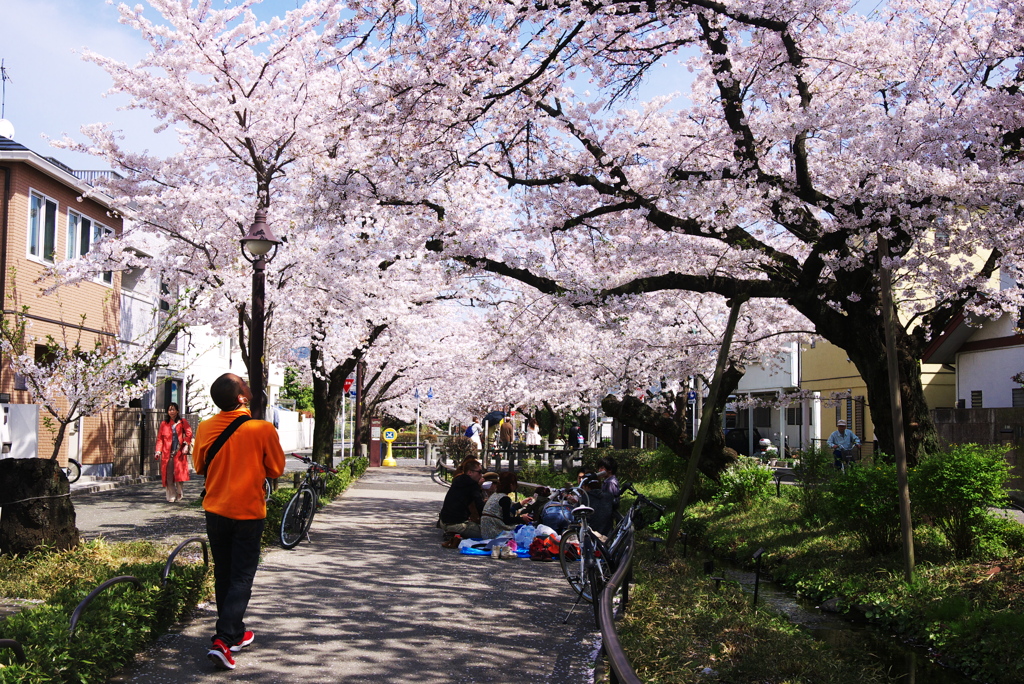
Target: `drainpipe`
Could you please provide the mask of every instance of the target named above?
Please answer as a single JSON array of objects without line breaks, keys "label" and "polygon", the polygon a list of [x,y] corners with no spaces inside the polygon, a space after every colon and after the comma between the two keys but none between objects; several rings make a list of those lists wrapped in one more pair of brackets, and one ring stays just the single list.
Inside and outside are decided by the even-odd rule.
[{"label": "drainpipe", "polygon": [[[7,256],[8,248],[8,237],[9,207],[11,195],[11,181],[12,171],[9,166],[0,165],[5,175],[2,203],[3,216],[0,222],[0,316],[2,316],[6,301]],[[3,371],[3,364],[0,360],[0,387],[4,386],[2,377]]]}]

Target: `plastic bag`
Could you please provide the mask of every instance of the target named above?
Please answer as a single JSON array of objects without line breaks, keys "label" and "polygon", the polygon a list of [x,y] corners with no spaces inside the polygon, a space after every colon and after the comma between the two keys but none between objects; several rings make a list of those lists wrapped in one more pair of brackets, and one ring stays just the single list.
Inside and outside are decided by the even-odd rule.
[{"label": "plastic bag", "polygon": [[532,525],[521,524],[515,527],[514,538],[517,544],[518,548],[528,549],[533,539],[537,534],[537,528]]}]

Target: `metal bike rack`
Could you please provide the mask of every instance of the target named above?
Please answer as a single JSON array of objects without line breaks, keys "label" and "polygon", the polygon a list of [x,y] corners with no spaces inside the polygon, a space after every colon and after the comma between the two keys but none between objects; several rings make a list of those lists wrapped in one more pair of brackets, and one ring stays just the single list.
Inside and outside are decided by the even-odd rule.
[{"label": "metal bike rack", "polygon": [[82,613],[89,603],[104,590],[110,586],[120,583],[130,582],[135,586],[136,590],[143,590],[143,585],[135,576],[117,576],[102,583],[93,590],[76,608],[72,614],[70,622],[69,632],[69,636],[73,637],[76,626]]},{"label": "metal bike rack", "polygon": [[[604,587],[599,599],[595,596],[598,601],[598,622],[602,637],[602,648],[606,654],[611,666],[610,679],[613,684],[642,684],[623,649],[616,630],[612,603],[616,591],[626,582],[632,569],[635,538],[630,538],[623,558],[615,572]],[[625,597],[621,608],[625,610]]]},{"label": "metal bike rack", "polygon": [[24,664],[26,660],[23,647],[21,645],[18,641],[11,639],[0,639],[0,649],[9,649],[14,651],[15,657],[19,664]]},{"label": "metal bike rack", "polygon": [[164,567],[161,577],[161,586],[165,585],[168,579],[172,566],[174,560],[181,550],[189,544],[197,542],[201,544],[203,555],[204,566],[209,567],[208,545],[205,539],[200,537],[193,537],[180,543],[171,553]]}]

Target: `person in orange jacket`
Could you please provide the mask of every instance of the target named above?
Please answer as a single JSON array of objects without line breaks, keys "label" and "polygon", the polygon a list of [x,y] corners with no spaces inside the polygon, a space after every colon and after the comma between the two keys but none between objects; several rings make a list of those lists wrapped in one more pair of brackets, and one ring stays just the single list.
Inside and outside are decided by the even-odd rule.
[{"label": "person in orange jacket", "polygon": [[[260,554],[260,542],[265,524],[266,506],[263,485],[266,478],[276,479],[283,473],[285,460],[276,429],[270,422],[249,418],[249,403],[252,397],[252,391],[239,376],[230,373],[220,376],[211,386],[211,398],[222,412],[203,422],[197,427],[193,460],[196,471],[206,475],[206,495],[203,501],[210,547],[214,562],[215,592],[218,618],[208,657],[219,669],[235,669],[234,654],[252,643],[255,635],[245,628],[244,615],[249,601]],[[217,438],[241,417],[246,418],[227,439],[209,461],[207,455]]]},{"label": "person in orange jacket", "polygon": [[160,470],[162,483],[166,490],[167,501],[173,503],[182,499],[182,482],[189,480],[188,455],[192,446],[193,432],[189,422],[181,417],[178,404],[171,402],[167,408],[167,417],[160,423],[154,458],[160,462]]}]

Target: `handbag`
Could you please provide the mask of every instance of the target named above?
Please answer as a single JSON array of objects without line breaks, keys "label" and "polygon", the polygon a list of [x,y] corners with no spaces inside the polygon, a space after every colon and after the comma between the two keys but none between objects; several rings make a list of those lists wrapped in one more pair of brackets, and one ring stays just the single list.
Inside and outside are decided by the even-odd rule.
[{"label": "handbag", "polygon": [[[200,472],[205,477],[211,463],[218,452],[230,436],[244,423],[252,419],[253,417],[246,415],[239,416],[220,434],[211,446],[207,453],[203,468]],[[205,486],[200,493],[200,499],[204,498],[206,494]]]}]

